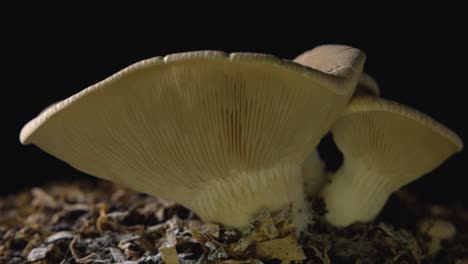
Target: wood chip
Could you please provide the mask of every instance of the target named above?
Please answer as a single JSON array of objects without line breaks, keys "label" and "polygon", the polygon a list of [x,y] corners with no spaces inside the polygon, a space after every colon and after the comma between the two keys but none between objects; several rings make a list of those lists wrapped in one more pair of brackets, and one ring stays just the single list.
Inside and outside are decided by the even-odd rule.
[{"label": "wood chip", "polygon": [[34,262],[40,260],[45,259],[50,252],[52,251],[53,247],[53,245],[49,245],[42,247],[38,247],[31,250],[27,257],[27,260],[30,262]]},{"label": "wood chip", "polygon": [[51,243],[55,242],[59,240],[65,240],[72,239],[76,236],[74,234],[68,231],[61,231],[56,233],[55,233],[46,238],[44,242],[47,243]]},{"label": "wood chip", "polygon": [[265,209],[261,211],[261,212],[257,218],[257,220],[259,223],[257,229],[259,234],[258,241],[262,241],[274,239],[278,237],[279,233],[279,231],[274,222],[272,218],[270,213]]},{"label": "wood chip", "polygon": [[32,203],[31,201],[33,207],[43,207],[55,209],[59,207],[59,203],[50,195],[42,189],[37,187],[36,187],[31,190],[33,197]]},{"label": "wood chip", "polygon": [[176,251],[177,239],[175,235],[174,229],[168,229],[166,233],[166,239],[164,243],[159,249],[162,258],[166,264],[179,264],[178,256]]},{"label": "wood chip", "polygon": [[33,249],[38,247],[42,244],[42,240],[40,235],[36,233],[28,242],[26,246],[23,250],[23,255],[29,255],[29,254]]},{"label": "wood chip", "polygon": [[219,237],[219,234],[220,230],[219,225],[210,223],[205,223],[203,226],[202,232],[204,232],[210,234],[212,237],[217,238]]},{"label": "wood chip", "polygon": [[291,235],[278,239],[255,243],[256,249],[256,254],[262,258],[269,259],[279,259],[283,261],[296,261],[306,259],[305,254],[301,247],[298,243],[296,238],[292,233]]},{"label": "wood chip", "polygon": [[127,260],[125,256],[121,251],[120,249],[112,247],[110,247],[109,250],[114,261],[115,262],[117,263],[124,262]]},{"label": "wood chip", "polygon": [[96,263],[95,261],[97,257],[97,254],[93,252],[93,253],[90,254],[82,258],[76,259],[76,262],[81,264],[94,263],[92,264]]},{"label": "wood chip", "polygon": [[262,264],[264,263],[260,260],[256,259],[238,260],[231,259],[229,260],[225,260],[220,263],[225,264]]},{"label": "wood chip", "polygon": [[53,215],[51,219],[52,224],[56,224],[62,221],[69,220],[76,220],[76,218],[88,212],[90,208],[87,205],[83,204],[72,204],[74,205],[64,206],[63,210],[60,211]]},{"label": "wood chip", "polygon": [[256,231],[254,230],[249,234],[241,238],[237,243],[233,250],[234,252],[239,253],[245,252],[257,239],[258,235]]},{"label": "wood chip", "polygon": [[[389,225],[376,223],[358,224],[339,229],[327,225],[320,212],[325,213],[324,205],[313,205],[313,221],[301,238],[302,249],[294,237],[295,231],[290,218],[290,209],[274,214],[263,209],[250,227],[243,232],[220,225],[205,223],[181,206],[146,195],[138,194],[105,182],[97,188],[95,182],[88,184],[79,183],[55,184],[0,198],[0,263],[32,263],[36,264],[55,263],[71,264],[111,263],[132,264],[175,263],[202,264],[206,263],[225,264],[295,263],[303,261],[307,263],[375,263],[376,258],[381,263],[399,262],[418,263],[449,263],[466,263],[466,228],[468,221],[468,210],[458,205],[437,208],[428,206],[416,213],[426,212],[424,216],[440,215],[457,227],[457,233],[453,240],[442,242],[443,254],[429,255],[427,249],[420,247],[429,236],[423,231],[416,237],[407,230],[393,228]],[[421,205],[419,201],[412,199],[414,208]],[[304,251],[309,258],[304,261]],[[402,208],[408,207],[406,202]]]}]

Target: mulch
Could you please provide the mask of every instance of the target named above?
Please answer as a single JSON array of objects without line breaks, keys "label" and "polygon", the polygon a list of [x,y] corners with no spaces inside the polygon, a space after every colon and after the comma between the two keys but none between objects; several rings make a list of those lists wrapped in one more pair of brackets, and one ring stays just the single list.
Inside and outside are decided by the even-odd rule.
[{"label": "mulch", "polygon": [[[445,263],[468,264],[468,210],[458,203],[451,206],[428,204],[419,201],[408,191],[402,190],[394,195],[378,219],[372,223],[357,223],[345,228],[336,228],[327,224],[323,217],[326,209],[319,198],[309,197],[314,219],[304,233],[298,238],[287,218],[288,210],[273,215],[263,209],[249,229],[240,231],[209,223],[204,223],[191,211],[177,204],[143,194],[139,194],[105,181],[93,182],[79,181],[70,183],[58,182],[32,188],[0,198],[0,264],[35,263],[117,263],[134,264],[167,263],[224,263],[228,264],[255,263]],[[435,251],[429,247],[435,238],[426,230],[421,229],[421,222],[444,221],[455,228],[456,232],[452,238],[443,240]]]}]

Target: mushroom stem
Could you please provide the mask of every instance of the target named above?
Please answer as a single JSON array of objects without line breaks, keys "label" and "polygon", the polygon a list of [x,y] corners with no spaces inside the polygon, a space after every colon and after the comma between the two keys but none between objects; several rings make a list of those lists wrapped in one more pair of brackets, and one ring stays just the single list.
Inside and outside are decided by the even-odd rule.
[{"label": "mushroom stem", "polygon": [[382,209],[392,192],[398,189],[399,186],[392,185],[387,179],[391,179],[390,175],[385,175],[363,162],[357,160],[345,161],[338,171],[332,175],[332,182],[324,187],[322,191],[322,196],[325,202],[327,209],[326,219],[332,224],[336,226],[346,226],[356,222],[367,222],[373,220]]},{"label": "mushroom stem", "polygon": [[307,195],[313,195],[317,193],[321,189],[325,182],[326,178],[326,174],[325,163],[321,159],[316,148],[312,153],[310,153],[306,159],[302,164],[302,169],[304,185],[304,190]]},{"label": "mushroom stem", "polygon": [[205,183],[186,205],[198,214],[204,221],[221,223],[225,225],[241,229],[248,227],[248,223],[252,222],[260,210],[264,208],[272,212],[277,212],[286,209],[291,205],[291,210],[292,221],[295,225],[298,231],[302,230],[307,221],[303,188],[303,179],[300,164],[289,164],[280,164],[272,168],[258,171],[253,171],[231,172],[236,175],[229,177],[222,177]]}]

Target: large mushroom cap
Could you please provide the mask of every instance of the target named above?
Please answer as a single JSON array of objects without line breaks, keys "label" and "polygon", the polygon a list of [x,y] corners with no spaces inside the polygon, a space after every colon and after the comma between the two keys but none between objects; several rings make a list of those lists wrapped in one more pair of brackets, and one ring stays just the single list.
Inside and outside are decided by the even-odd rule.
[{"label": "large mushroom cap", "polygon": [[[246,175],[275,168],[280,164],[295,163],[299,164],[316,145],[346,104],[356,85],[364,60],[364,55],[356,49],[349,49],[338,54],[330,53],[327,58],[342,65],[340,71],[329,72],[319,65],[313,69],[263,54],[241,53],[227,54],[215,51],[205,51],[182,53],[159,57],[139,62],[104,80],[54,105],[25,125],[21,132],[20,139],[23,144],[33,143],[52,155],[89,174],[123,184],[138,191],[163,197],[180,203],[193,209],[198,194],[215,191],[204,187],[220,180],[236,182],[236,175]],[[240,193],[248,199],[247,191],[242,189]],[[221,190],[227,196],[230,191]],[[235,186],[240,189],[249,187]]]}]

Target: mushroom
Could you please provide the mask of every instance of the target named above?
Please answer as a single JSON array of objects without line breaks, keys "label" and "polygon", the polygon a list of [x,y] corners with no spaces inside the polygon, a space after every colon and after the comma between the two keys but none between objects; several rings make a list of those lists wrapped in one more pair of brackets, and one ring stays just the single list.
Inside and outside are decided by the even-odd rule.
[{"label": "mushroom", "polygon": [[419,224],[419,232],[428,236],[430,240],[426,244],[429,254],[435,254],[440,250],[442,245],[442,241],[448,241],[454,238],[456,234],[456,229],[454,225],[450,222],[446,220],[440,219],[423,219]]},{"label": "mushroom", "polygon": [[[327,66],[327,72],[331,73],[336,70],[340,69],[341,65],[327,59],[329,55],[330,57],[335,51],[332,47],[336,45],[328,45],[324,46],[319,46],[319,48],[316,48],[303,53],[295,58],[293,61],[302,65],[313,68]],[[353,95],[369,95],[380,96],[380,91],[377,81],[365,72],[361,72],[361,75],[356,89]],[[350,47],[343,46],[344,51]]]},{"label": "mushroom", "polygon": [[292,206],[294,222],[299,230],[306,222],[301,163],[316,145],[345,107],[354,90],[361,72],[365,57],[358,49],[337,45],[318,47],[315,57],[325,63],[309,68],[265,54],[245,53],[226,54],[218,51],[202,51],[181,53],[158,57],[139,62],[100,82],[54,105],[25,125],[20,134],[22,144],[33,143],[43,150],[88,174],[115,182],[140,192],[171,200],[191,209],[207,222],[214,222],[241,229],[246,227],[262,208],[275,212]]},{"label": "mushroom", "polygon": [[337,172],[332,175],[331,182],[323,188],[322,193],[328,212],[325,218],[332,224],[338,226],[345,226],[358,221],[364,222],[373,220],[382,208],[392,192],[436,168],[449,157],[463,148],[463,142],[454,132],[423,113],[406,106],[387,100],[369,96],[360,96],[353,98],[342,115],[333,126],[331,130],[336,144],[343,154],[344,162]]},{"label": "mushroom", "polygon": [[[304,189],[306,194],[313,195],[317,193],[325,183],[327,174],[324,161],[322,161],[318,151],[316,149],[308,155],[307,159],[303,162],[302,166],[304,181]],[[353,97],[358,96],[379,96],[380,90],[377,82],[369,75],[364,72],[362,72],[361,76],[357,85],[355,92],[353,93]]]},{"label": "mushroom", "polygon": [[324,184],[326,180],[326,176],[327,174],[325,164],[322,160],[317,150],[315,150],[308,155],[306,159],[302,164],[302,172],[304,184],[304,190],[306,194],[312,195],[317,193],[321,189]]},{"label": "mushroom", "polygon": [[353,95],[354,96],[377,96],[377,98],[380,94],[380,89],[378,84],[376,80],[366,73],[362,71],[362,73],[355,91]]},{"label": "mushroom", "polygon": [[[304,180],[304,187],[306,194],[313,195],[317,193],[325,183],[327,174],[324,163],[321,159],[318,152],[315,148],[312,153],[309,154],[307,158],[303,163],[302,167]],[[379,96],[380,92],[378,84],[372,77],[364,72],[361,72],[361,75],[353,96],[370,95]],[[293,61],[302,65],[313,68],[325,64],[331,63],[326,61],[317,59],[317,55],[322,56],[324,50],[316,48],[303,53],[295,58]],[[327,48],[326,52],[330,53],[334,51]],[[332,71],[334,66],[329,66],[329,71]]]}]

